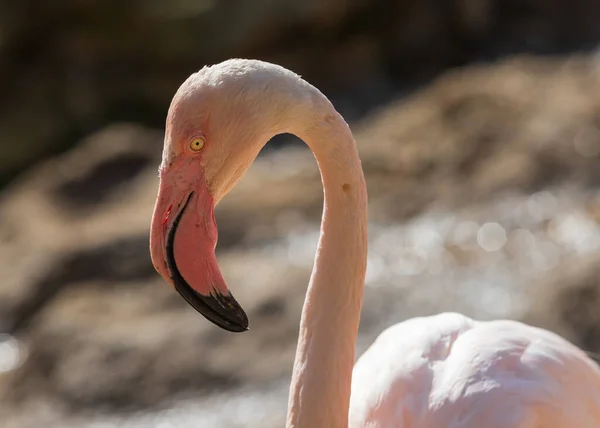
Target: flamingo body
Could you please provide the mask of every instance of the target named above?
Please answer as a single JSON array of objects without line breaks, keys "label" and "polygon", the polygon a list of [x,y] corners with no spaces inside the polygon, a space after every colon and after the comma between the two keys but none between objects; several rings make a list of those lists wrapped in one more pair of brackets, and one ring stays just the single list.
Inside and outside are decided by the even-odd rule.
[{"label": "flamingo body", "polygon": [[553,333],[518,322],[508,320],[480,322],[456,313],[445,313],[434,316],[415,318],[394,325],[385,330],[359,359],[354,367],[349,417],[351,428],[544,428],[591,428],[600,426],[600,370],[582,351]]},{"label": "flamingo body", "polygon": [[478,322],[454,313],[412,319],[386,329],[353,367],[367,261],[367,191],[360,159],[350,128],[324,95],[293,72],[266,62],[237,59],[206,67],[188,78],[176,92],[168,112],[158,194],[151,225],[150,250],[155,269],[200,313],[220,327],[236,333],[248,330],[248,317],[230,291],[219,268],[215,253],[218,233],[214,213],[215,205],[235,186],[267,141],[277,134],[290,132],[303,139],[316,156],[324,189],[324,205],[318,249],[301,316],[298,341],[290,390],[286,428],[600,428],[600,370],[581,350],[552,333],[512,321]]}]

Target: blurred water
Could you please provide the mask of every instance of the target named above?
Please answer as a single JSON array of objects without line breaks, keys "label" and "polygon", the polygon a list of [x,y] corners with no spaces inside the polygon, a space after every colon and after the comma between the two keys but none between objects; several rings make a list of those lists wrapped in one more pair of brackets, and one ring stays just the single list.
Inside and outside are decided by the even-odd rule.
[{"label": "blurred water", "polygon": [[25,347],[15,338],[6,334],[0,334],[0,373],[14,370],[20,366],[25,359]]},{"label": "blurred water", "polygon": [[[262,428],[279,427],[285,419],[285,415],[289,382],[283,381],[265,388],[257,389],[242,389],[234,393],[216,394],[200,403],[185,403],[163,412],[138,415],[120,419],[114,418],[109,418],[85,425],[86,428],[194,428],[200,427],[205,428]],[[82,426],[73,424],[73,428]]]},{"label": "blurred water", "polygon": [[[434,208],[404,224],[370,224],[370,245],[361,331],[357,347],[360,354],[370,344],[379,331],[391,324],[416,315],[424,315],[446,310],[456,310],[479,319],[502,318],[520,318],[528,308],[527,284],[569,257],[580,256],[600,248],[600,191],[564,187],[529,195],[504,195],[480,207],[471,207],[453,212]],[[257,427],[268,428],[282,425],[286,411],[288,378],[276,384],[214,395],[197,403],[183,403],[170,410],[123,418],[102,418],[81,426],[92,428],[137,427],[171,428],[202,427]],[[285,264],[296,264],[308,268],[312,265],[318,237],[318,225],[308,225],[294,230],[286,237],[250,251]]]}]

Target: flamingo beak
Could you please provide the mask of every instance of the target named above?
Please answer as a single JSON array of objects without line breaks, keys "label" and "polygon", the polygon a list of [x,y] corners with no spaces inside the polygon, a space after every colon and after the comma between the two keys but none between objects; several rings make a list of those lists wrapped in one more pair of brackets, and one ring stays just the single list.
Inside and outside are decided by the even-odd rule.
[{"label": "flamingo beak", "polygon": [[[223,329],[233,332],[242,332],[248,330],[248,317],[228,288],[218,266],[215,253],[217,238],[217,228],[214,216],[214,202],[203,183],[192,191],[179,190],[174,187],[161,184],[152,224],[150,248],[154,266],[164,279],[173,286],[186,302],[207,319]],[[171,219],[171,208],[176,210],[175,216]]]},{"label": "flamingo beak", "polygon": [[191,193],[176,217],[173,222],[167,237],[166,246],[166,260],[173,284],[178,293],[197,311],[207,319],[223,329],[233,332],[242,332],[248,330],[248,317],[243,309],[230,292],[223,294],[217,289],[213,288],[208,295],[202,294],[194,289],[185,279],[182,275],[176,263],[174,248],[176,233],[181,219],[194,193]]}]

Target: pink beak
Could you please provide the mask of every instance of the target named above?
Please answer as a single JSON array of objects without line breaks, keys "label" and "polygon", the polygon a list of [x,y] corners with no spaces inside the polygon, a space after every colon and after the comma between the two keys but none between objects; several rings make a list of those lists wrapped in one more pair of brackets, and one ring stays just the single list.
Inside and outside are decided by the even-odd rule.
[{"label": "pink beak", "polygon": [[150,240],[151,258],[156,269],[166,281],[170,283],[189,304],[207,319],[222,328],[232,332],[242,332],[248,330],[248,319],[246,314],[229,290],[218,266],[215,253],[218,232],[214,216],[214,201],[202,179],[194,190],[179,188],[178,183],[171,181],[168,175],[161,179],[159,193],[153,216]]}]

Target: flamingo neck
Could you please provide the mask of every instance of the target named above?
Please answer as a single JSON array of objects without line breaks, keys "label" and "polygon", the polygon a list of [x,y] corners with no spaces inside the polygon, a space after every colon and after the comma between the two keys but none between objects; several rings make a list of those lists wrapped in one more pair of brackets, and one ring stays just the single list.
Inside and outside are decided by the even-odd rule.
[{"label": "flamingo neck", "polygon": [[362,302],[367,253],[367,192],[361,164],[353,137],[347,124],[329,102],[325,102],[328,113],[313,127],[299,135],[313,151],[320,169],[324,192],[324,207],[317,253],[303,308],[288,405],[287,428],[314,428],[318,427],[347,428],[352,371],[355,358],[355,347]]}]

